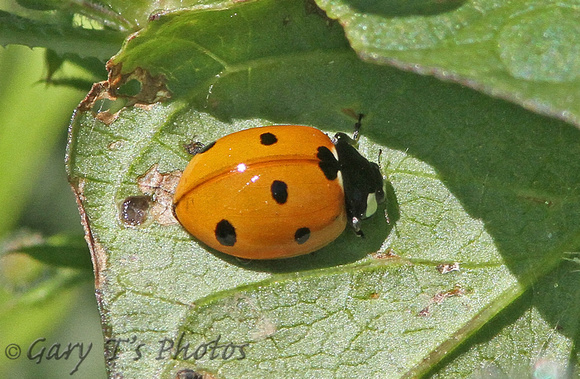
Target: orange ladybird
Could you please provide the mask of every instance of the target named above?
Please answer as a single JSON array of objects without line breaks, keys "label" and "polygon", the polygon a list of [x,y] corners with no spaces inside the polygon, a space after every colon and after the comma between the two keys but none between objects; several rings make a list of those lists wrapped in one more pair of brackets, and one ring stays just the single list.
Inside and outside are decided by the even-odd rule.
[{"label": "orange ladybird", "polygon": [[249,259],[273,259],[293,257],[315,251],[330,243],[340,235],[348,223],[361,237],[360,221],[376,212],[377,204],[384,200],[383,178],[377,164],[369,162],[352,146],[354,140],[340,132],[332,139],[318,129],[306,126],[280,125],[248,129],[228,135],[200,149],[183,172],[174,197],[174,212],[181,225],[203,243],[226,254]]}]

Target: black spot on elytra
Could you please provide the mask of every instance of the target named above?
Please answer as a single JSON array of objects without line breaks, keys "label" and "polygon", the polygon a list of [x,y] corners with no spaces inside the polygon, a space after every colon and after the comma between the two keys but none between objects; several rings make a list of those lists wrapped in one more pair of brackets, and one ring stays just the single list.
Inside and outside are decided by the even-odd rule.
[{"label": "black spot on elytra", "polygon": [[206,152],[210,149],[215,145],[216,141],[214,141],[204,146],[196,152],[198,153],[196,154],[201,154]]},{"label": "black spot on elytra", "polygon": [[286,203],[288,196],[287,188],[288,190],[288,188],[286,183],[282,181],[276,180],[275,179],[272,183],[271,188],[271,193],[273,198],[278,204],[282,204]]},{"label": "black spot on elytra", "polygon": [[235,229],[229,221],[223,219],[216,225],[215,234],[216,238],[221,245],[228,246],[233,246],[236,242],[236,233]]},{"label": "black spot on elytra", "polygon": [[269,132],[268,132],[260,135],[260,141],[262,145],[264,145],[268,146],[274,144],[278,141],[276,136],[273,134]]},{"label": "black spot on elytra", "polygon": [[317,150],[317,157],[320,161],[319,166],[328,180],[334,180],[337,178],[337,174],[340,167],[339,164],[334,155],[328,148],[324,146],[320,146]]},{"label": "black spot on elytra", "polygon": [[304,227],[296,230],[295,235],[294,237],[296,242],[299,244],[303,244],[309,239],[310,235],[310,229],[306,227]]}]

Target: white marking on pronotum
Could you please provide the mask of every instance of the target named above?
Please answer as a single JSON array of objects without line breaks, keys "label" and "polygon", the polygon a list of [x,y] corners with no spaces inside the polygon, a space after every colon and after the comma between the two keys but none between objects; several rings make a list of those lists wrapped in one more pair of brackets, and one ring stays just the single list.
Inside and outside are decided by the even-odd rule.
[{"label": "white marking on pronotum", "polygon": [[375,193],[373,192],[374,193],[370,193],[367,197],[367,209],[366,207],[365,217],[369,217],[373,215],[376,211],[378,206]]}]

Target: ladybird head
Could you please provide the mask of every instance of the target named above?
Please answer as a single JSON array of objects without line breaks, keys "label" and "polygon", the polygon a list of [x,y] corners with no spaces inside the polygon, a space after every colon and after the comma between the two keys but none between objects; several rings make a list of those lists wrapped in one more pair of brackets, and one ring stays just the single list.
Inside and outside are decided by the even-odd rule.
[{"label": "ladybird head", "polygon": [[357,234],[363,236],[360,225],[360,221],[373,215],[376,211],[379,204],[385,201],[385,193],[383,177],[378,164],[369,161],[360,154],[352,144],[351,138],[339,132],[335,137],[335,143],[345,196],[345,204],[349,222]]}]

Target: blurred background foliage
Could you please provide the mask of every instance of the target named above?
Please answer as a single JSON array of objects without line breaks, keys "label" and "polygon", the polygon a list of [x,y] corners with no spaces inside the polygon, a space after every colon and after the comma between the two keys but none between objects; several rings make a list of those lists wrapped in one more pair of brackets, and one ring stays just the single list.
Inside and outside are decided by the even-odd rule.
[{"label": "blurred background foliage", "polygon": [[[86,350],[92,342],[92,349],[75,374],[79,377],[106,377],[99,317],[94,294],[93,276],[88,260],[74,258],[80,256],[89,257],[73,194],[68,183],[63,162],[67,135],[67,127],[73,110],[90,88],[91,83],[104,77],[104,64],[100,63],[102,77],[94,70],[66,60],[45,49],[14,45],[0,48],[0,176],[4,182],[0,189],[1,214],[0,221],[0,377],[25,378],[60,378],[68,376],[78,362],[77,350],[67,359],[47,360],[45,355],[39,364],[26,357],[27,349],[33,341],[39,338],[47,338],[43,344],[47,349],[55,343],[61,343],[61,352],[70,343],[83,343]],[[48,263],[43,257],[61,244],[63,238],[68,246],[78,246],[74,252],[59,249],[57,253],[72,254],[74,264],[69,267]],[[16,359],[9,359],[5,350],[9,344],[19,344],[22,354]],[[14,4],[0,1],[0,9],[7,10]],[[33,250],[30,256],[19,252]]]},{"label": "blurred background foliage", "polygon": [[[111,13],[104,3],[72,0],[0,0],[0,47],[0,63],[0,176],[3,180],[0,194],[0,378],[67,378],[78,363],[78,349],[68,359],[48,360],[45,355],[40,363],[26,357],[28,347],[39,338],[47,338],[42,346],[47,348],[56,343],[61,344],[61,352],[68,344],[83,343],[85,350],[92,344],[90,353],[73,377],[100,378],[106,377],[101,328],[94,293],[93,276],[74,198],[67,180],[63,162],[67,136],[67,127],[73,110],[90,89],[91,83],[105,79],[104,62],[119,49],[124,38],[144,24],[158,2],[122,2],[112,0],[127,18]],[[13,351],[5,349],[11,344],[19,344],[21,356],[14,360],[7,357]],[[188,1],[170,1],[165,5],[186,6]],[[447,1],[451,10],[465,2]],[[70,52],[94,56],[90,59],[77,56]],[[396,15],[411,12],[403,7]],[[385,13],[384,9],[372,8],[372,12]],[[198,3],[220,3],[220,1],[206,0]],[[48,46],[49,50],[42,48],[31,48],[26,46]],[[354,1],[355,6],[371,3]],[[134,4],[133,8],[125,9],[124,4]]]}]

